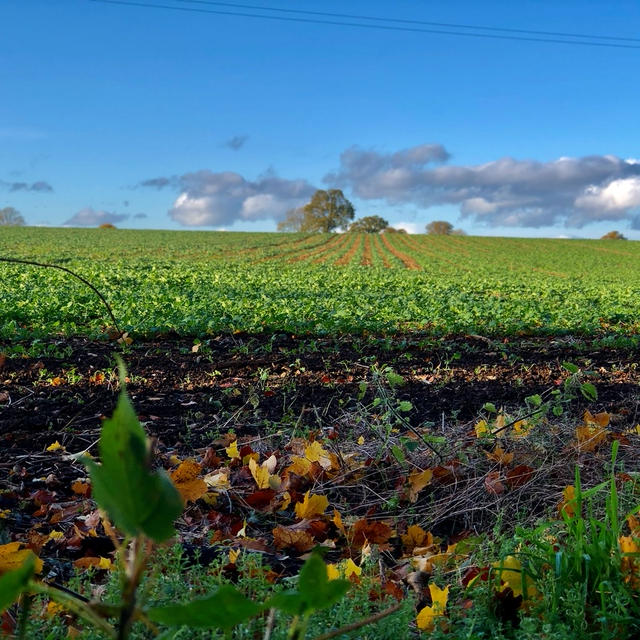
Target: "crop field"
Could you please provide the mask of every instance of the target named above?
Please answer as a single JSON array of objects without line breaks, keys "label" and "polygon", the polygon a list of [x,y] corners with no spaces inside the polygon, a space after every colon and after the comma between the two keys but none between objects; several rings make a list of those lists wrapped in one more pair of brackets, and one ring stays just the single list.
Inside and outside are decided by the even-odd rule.
[{"label": "crop field", "polygon": [[301,234],[8,228],[0,230],[0,256],[67,268],[97,288],[115,317],[91,288],[63,270],[0,261],[0,606],[0,635],[47,640],[121,638],[314,638],[564,640],[638,637],[640,633],[640,366],[640,243],[621,241],[545,240],[391,234]]},{"label": "crop field", "polygon": [[[640,243],[584,240],[513,239],[478,237],[350,234],[306,235],[297,234],[50,229],[4,229],[0,235],[0,255],[56,264],[73,270],[94,284],[104,294],[123,328],[133,334],[153,336],[169,333],[194,336],[233,331],[261,332],[282,331],[323,335],[339,332],[390,332],[416,330],[435,334],[470,333],[489,335],[635,332],[640,322]],[[64,272],[0,263],[0,337],[56,333],[99,335],[110,322],[95,293]]]}]

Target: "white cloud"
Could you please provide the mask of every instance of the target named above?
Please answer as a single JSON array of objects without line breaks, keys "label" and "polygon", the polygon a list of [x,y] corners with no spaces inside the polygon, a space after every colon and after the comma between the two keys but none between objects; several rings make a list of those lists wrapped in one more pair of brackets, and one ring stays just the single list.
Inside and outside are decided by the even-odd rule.
[{"label": "white cloud", "polygon": [[424,233],[424,226],[417,223],[412,222],[408,222],[400,221],[402,222],[393,223],[391,226],[397,229],[404,229],[407,233],[412,234]]},{"label": "white cloud", "polygon": [[[169,214],[172,219],[185,226],[193,227],[231,225],[236,221],[253,221],[267,219],[281,220],[288,210],[306,203],[316,189],[305,180],[289,180],[280,178],[271,173],[265,174],[253,182],[234,172],[211,172],[209,169],[183,175],[179,179],[181,192],[176,199]],[[145,182],[159,182],[163,179]]]},{"label": "white cloud", "polygon": [[450,155],[442,145],[430,144],[385,154],[352,146],[341,154],[339,170],[325,175],[325,183],[343,188],[350,188],[357,197],[367,200],[382,200],[391,205],[411,204],[424,208],[449,204],[458,205],[463,218],[472,217],[478,222],[492,226],[542,227],[564,222],[568,226],[581,227],[592,222],[630,218],[640,207],[640,164],[634,159],[625,160],[611,155],[576,158],[562,157],[549,161],[519,160],[507,157],[476,165],[445,165]]}]

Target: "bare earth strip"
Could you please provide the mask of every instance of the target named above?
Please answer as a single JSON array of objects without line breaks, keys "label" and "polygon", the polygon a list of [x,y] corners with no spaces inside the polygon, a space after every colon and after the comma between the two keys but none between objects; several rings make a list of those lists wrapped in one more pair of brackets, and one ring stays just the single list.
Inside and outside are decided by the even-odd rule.
[{"label": "bare earth strip", "polygon": [[392,245],[392,244],[389,238],[386,234],[381,235],[382,242],[392,255],[393,255],[397,258],[404,264],[407,269],[414,270],[422,270],[422,268],[415,260]]}]

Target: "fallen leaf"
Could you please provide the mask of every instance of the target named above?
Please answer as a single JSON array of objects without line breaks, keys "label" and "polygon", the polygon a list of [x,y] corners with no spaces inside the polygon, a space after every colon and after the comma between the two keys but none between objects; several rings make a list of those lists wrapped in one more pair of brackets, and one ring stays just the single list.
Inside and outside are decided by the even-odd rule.
[{"label": "fallen leaf", "polygon": [[320,494],[310,495],[310,491],[307,491],[302,503],[297,503],[294,508],[296,515],[299,519],[310,518],[323,514],[329,505],[328,497]]},{"label": "fallen leaf", "polygon": [[500,465],[506,465],[510,464],[513,460],[515,454],[505,452],[501,446],[497,445],[493,452],[485,452],[486,457],[490,460]]},{"label": "fallen leaf", "polygon": [[185,502],[194,502],[204,495],[207,491],[208,487],[204,480],[198,476],[202,469],[201,465],[190,458],[181,463],[177,469],[170,474],[172,480]]},{"label": "fallen leaf", "polygon": [[296,552],[303,553],[310,550],[315,546],[315,542],[312,536],[306,530],[295,530],[283,526],[279,526],[273,529],[274,546],[278,549],[295,549]]},{"label": "fallen leaf", "polygon": [[563,491],[563,498],[561,502],[557,505],[558,512],[561,517],[563,513],[572,519],[575,515],[575,509],[576,505],[575,498],[575,487],[572,485],[567,485]]},{"label": "fallen leaf", "polygon": [[234,440],[229,446],[225,448],[225,450],[229,458],[233,459],[240,458],[240,456],[238,448],[238,444],[237,440]]},{"label": "fallen leaf", "polygon": [[488,492],[493,495],[499,495],[505,492],[505,488],[504,484],[500,481],[500,473],[497,471],[493,471],[488,473],[485,477],[484,482],[485,487]]},{"label": "fallen leaf", "polygon": [[330,452],[323,448],[319,441],[316,440],[305,448],[304,455],[305,453],[305,458],[311,462],[317,462],[321,465],[323,469],[331,469],[332,465],[330,454]]},{"label": "fallen leaf", "polygon": [[62,445],[56,440],[55,442],[50,445],[46,448],[46,451],[52,452],[60,450],[65,450],[65,447]]},{"label": "fallen leaf", "polygon": [[363,546],[367,543],[374,544],[385,544],[393,534],[391,527],[382,521],[370,521],[365,519],[361,519],[354,523],[351,532],[353,545],[359,547]]},{"label": "fallen leaf", "polygon": [[418,495],[426,486],[430,484],[433,477],[433,472],[430,468],[419,472],[414,472],[409,475],[409,502],[414,503],[418,500]]},{"label": "fallen leaf", "polygon": [[[31,550],[27,548],[20,542],[12,542],[4,545],[0,545],[0,575],[8,571],[12,571],[21,567],[29,556],[33,554]],[[35,572],[39,573],[42,571],[43,563],[36,555],[35,564]]]},{"label": "fallen leaf", "polygon": [[432,631],[435,627],[437,618],[444,616],[446,606],[448,599],[449,586],[448,585],[443,589],[439,588],[435,583],[429,583],[429,590],[432,601],[432,605],[423,608],[418,614],[416,619],[416,623],[419,629],[425,631]]}]

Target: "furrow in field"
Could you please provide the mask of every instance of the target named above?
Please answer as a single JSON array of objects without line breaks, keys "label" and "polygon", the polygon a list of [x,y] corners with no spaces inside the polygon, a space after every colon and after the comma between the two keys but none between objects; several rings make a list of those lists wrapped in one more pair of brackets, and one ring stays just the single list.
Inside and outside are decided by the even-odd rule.
[{"label": "furrow in field", "polygon": [[362,249],[364,238],[362,234],[350,234],[354,236],[353,241],[349,244],[348,248],[334,263],[335,266],[349,266],[356,256]]},{"label": "furrow in field", "polygon": [[360,262],[361,266],[365,266],[370,267],[373,265],[373,256],[372,241],[371,234],[366,234],[364,238],[364,243],[361,261]]},{"label": "furrow in field", "polygon": [[340,242],[334,245],[331,251],[326,252],[313,261],[316,264],[332,263],[346,251],[349,249],[353,241],[353,234],[340,234]]},{"label": "furrow in field", "polygon": [[[422,266],[410,256],[396,248],[391,242],[388,234],[383,234],[381,238],[384,245],[391,254],[400,260],[407,269],[414,270],[422,270]],[[396,237],[404,234],[392,234]]]},{"label": "furrow in field", "polygon": [[338,252],[344,243],[344,236],[335,234],[330,234],[333,236],[330,241],[317,250],[309,253],[310,254],[296,256],[289,261],[293,262],[297,262],[301,261],[313,263],[323,263],[327,258],[327,256],[331,256]]},{"label": "furrow in field", "polygon": [[291,242],[289,246],[294,247],[285,251],[281,251],[265,256],[253,261],[254,264],[275,260],[303,252],[313,251],[319,249],[329,243],[333,239],[330,237],[319,236],[315,234],[298,241]]},{"label": "furrow in field", "polygon": [[391,262],[391,255],[383,247],[381,241],[381,236],[378,234],[376,234],[373,239],[374,255],[377,260],[382,262],[382,266],[386,269],[392,268],[393,266]]}]

